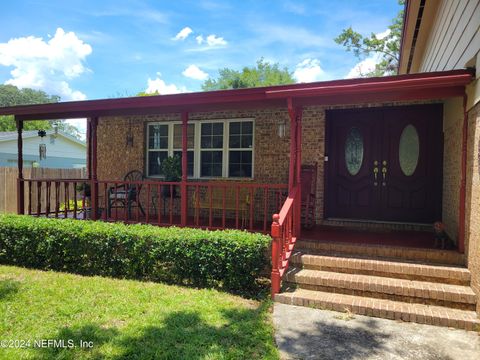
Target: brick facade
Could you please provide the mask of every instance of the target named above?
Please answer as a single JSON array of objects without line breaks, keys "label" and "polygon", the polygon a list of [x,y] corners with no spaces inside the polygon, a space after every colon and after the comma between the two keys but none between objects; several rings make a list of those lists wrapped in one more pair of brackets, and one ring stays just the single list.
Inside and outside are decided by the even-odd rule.
[{"label": "brick facade", "polygon": [[[180,114],[160,114],[158,115],[114,117],[106,117],[100,118],[98,128],[98,178],[108,180],[122,180],[125,174],[132,170],[137,169],[146,172],[145,149],[146,127],[147,122],[180,121]],[[289,149],[289,119],[287,109],[270,109],[214,112],[206,113],[189,113],[189,121],[204,120],[253,118],[255,122],[254,165],[254,177],[252,181],[259,183],[288,183]],[[311,164],[318,162],[318,173],[316,194],[317,198],[316,221],[321,222],[323,218],[324,206],[324,166],[325,144],[325,110],[331,109],[388,106],[422,104],[427,102],[415,101],[417,102],[399,102],[360,104],[336,106],[312,106],[304,108],[302,120],[302,163]],[[284,120],[287,124],[286,135],[282,138],[278,137],[277,131],[278,124]],[[126,146],[126,138],[130,131],[134,137],[133,146]]]},{"label": "brick facade", "polygon": [[[467,185],[466,208],[466,231],[465,252],[467,256],[467,261],[468,267],[471,273],[471,285],[477,296],[480,296],[480,202],[480,102],[469,111],[469,119],[468,128],[469,133],[467,149]],[[480,313],[480,301],[477,304],[477,313]]]}]

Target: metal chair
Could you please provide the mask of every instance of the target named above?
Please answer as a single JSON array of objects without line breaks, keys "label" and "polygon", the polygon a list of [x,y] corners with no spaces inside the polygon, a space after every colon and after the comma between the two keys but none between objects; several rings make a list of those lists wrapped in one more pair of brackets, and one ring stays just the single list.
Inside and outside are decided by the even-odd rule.
[{"label": "metal chair", "polygon": [[315,225],[316,205],[316,192],[317,170],[317,162],[312,165],[301,165],[301,218],[302,226],[307,229],[311,229]]},{"label": "metal chair", "polygon": [[[108,217],[111,217],[111,208],[120,208],[127,209],[127,219],[132,218],[132,208],[137,206],[144,216],[145,212],[141,204],[140,197],[140,193],[142,188],[142,184],[137,184],[145,179],[142,172],[138,170],[134,170],[127,173],[124,178],[125,184],[117,185],[108,189]],[[132,182],[138,182],[136,183],[130,183]]]}]

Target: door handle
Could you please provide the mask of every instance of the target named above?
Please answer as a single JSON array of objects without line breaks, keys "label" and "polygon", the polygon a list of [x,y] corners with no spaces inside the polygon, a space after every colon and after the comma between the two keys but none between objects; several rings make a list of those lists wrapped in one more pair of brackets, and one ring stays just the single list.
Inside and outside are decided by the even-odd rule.
[{"label": "door handle", "polygon": [[378,184],[377,180],[378,178],[379,168],[378,166],[379,164],[377,160],[375,160],[374,163],[373,173],[374,175],[374,186],[377,186]]},{"label": "door handle", "polygon": [[382,163],[383,167],[382,168],[382,178],[383,176],[382,186],[386,186],[386,176],[388,171],[387,166],[387,161],[384,160]]}]

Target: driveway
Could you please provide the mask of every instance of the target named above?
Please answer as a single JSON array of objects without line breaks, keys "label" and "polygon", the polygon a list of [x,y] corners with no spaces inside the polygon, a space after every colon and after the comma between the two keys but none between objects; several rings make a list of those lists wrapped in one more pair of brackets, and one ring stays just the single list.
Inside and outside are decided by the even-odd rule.
[{"label": "driveway", "polygon": [[362,359],[379,359],[423,360],[444,359],[475,360],[480,359],[480,340],[479,333],[447,328],[375,318],[363,316],[275,303],[273,315],[274,324],[276,329],[275,338],[283,359],[333,359],[337,360]]}]

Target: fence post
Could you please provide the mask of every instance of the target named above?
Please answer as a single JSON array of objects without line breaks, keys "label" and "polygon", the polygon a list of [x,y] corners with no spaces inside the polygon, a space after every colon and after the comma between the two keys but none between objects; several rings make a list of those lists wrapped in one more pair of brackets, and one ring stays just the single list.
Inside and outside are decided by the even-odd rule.
[{"label": "fence post", "polygon": [[272,261],[271,284],[271,296],[273,300],[275,295],[275,294],[280,292],[280,284],[279,259],[280,258],[279,253],[281,247],[279,243],[281,232],[279,221],[279,214],[273,214],[273,221],[271,229],[271,235],[273,239],[272,242]]}]

